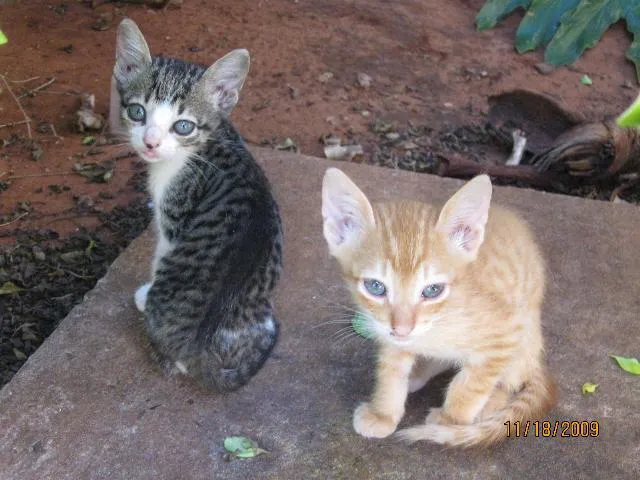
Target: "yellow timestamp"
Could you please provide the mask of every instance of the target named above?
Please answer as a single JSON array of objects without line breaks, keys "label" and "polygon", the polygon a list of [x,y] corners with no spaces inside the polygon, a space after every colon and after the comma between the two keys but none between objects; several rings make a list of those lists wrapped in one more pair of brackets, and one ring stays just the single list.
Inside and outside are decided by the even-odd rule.
[{"label": "yellow timestamp", "polygon": [[590,437],[595,438],[599,436],[600,432],[600,426],[598,421],[564,421],[557,420],[553,421],[507,421],[503,424],[506,428],[506,436],[509,438],[531,437],[560,438],[569,438]]}]

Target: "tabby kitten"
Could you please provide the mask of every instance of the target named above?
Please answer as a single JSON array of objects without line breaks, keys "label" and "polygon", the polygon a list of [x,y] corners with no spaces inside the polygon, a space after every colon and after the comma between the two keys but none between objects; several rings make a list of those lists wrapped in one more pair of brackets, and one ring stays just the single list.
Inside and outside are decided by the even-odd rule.
[{"label": "tabby kitten", "polygon": [[490,206],[492,188],[489,176],[481,175],[468,182],[441,209],[417,202],[403,201],[371,204],[354,183],[338,169],[332,168],[325,173],[322,196],[323,229],[330,252],[340,263],[347,283],[371,333],[379,345],[376,386],[370,401],[362,404],[354,411],[353,426],[364,437],[385,437],[393,433],[403,416],[407,394],[423,387],[431,378],[452,367],[459,369],[449,386],[442,408],[432,408],[423,425],[400,431],[399,436],[407,441],[426,440],[453,446],[467,446],[496,443],[506,436],[504,422],[538,418],[554,405],[554,386],[544,366],[540,315],[544,292],[545,268],[538,248],[528,227],[513,212]]},{"label": "tabby kitten", "polygon": [[175,371],[190,375],[222,391],[234,390],[244,385],[263,365],[276,343],[280,326],[273,315],[270,297],[280,274],[282,231],[278,209],[267,180],[227,117],[235,105],[249,68],[249,53],[245,50],[234,50],[208,68],[175,59],[151,55],[141,32],[133,21],[126,19],[118,26],[114,80],[121,103],[121,125],[126,131],[132,146],[149,167],[149,189],[153,200],[158,239],[152,264],[151,282],[140,287],[135,294],[136,307],[145,313],[145,324],[155,355],[167,373]]}]

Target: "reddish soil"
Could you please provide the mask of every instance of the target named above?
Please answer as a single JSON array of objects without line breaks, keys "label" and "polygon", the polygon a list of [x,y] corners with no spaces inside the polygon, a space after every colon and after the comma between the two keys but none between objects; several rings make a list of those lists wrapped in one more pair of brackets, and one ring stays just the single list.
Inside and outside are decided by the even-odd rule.
[{"label": "reddish soil", "polygon": [[[595,120],[619,112],[636,96],[634,67],[623,57],[631,39],[621,24],[611,29],[600,43],[571,68],[561,68],[548,75],[540,75],[533,66],[542,60],[542,52],[519,55],[513,49],[513,38],[522,13],[512,14],[500,27],[479,34],[474,28],[474,17],[484,0],[237,0],[233,2],[184,0],[182,7],[156,10],[140,4],[108,3],[93,9],[88,1],[14,1],[0,1],[0,25],[10,42],[0,48],[0,70],[16,95],[21,95],[55,78],[52,84],[19,100],[31,122],[32,137],[43,150],[42,158],[33,161],[25,124],[0,129],[0,182],[8,182],[0,195],[0,231],[17,228],[50,228],[66,234],[83,225],[91,227],[98,221],[92,213],[82,216],[72,209],[79,199],[106,211],[139,195],[130,179],[137,170],[135,158],[117,159],[114,177],[106,184],[89,183],[71,170],[75,162],[99,162],[112,158],[120,147],[92,147],[102,153],[91,156],[75,126],[75,112],[79,106],[78,91],[95,93],[98,113],[108,116],[109,84],[115,49],[115,26],[125,14],[137,22],[154,52],[208,64],[235,47],[249,48],[253,66],[232,119],[250,143],[279,142],[290,136],[303,153],[322,156],[321,135],[330,133],[362,143],[367,161],[376,138],[368,126],[376,117],[399,122],[415,121],[438,130],[444,125],[481,124],[486,113],[488,95],[516,87],[526,87],[553,94],[573,110],[579,110]],[[20,122],[24,117],[5,85],[0,82],[0,124]],[[356,87],[356,76],[363,71],[374,79],[369,89]],[[14,212],[18,201],[30,201],[33,210],[16,218]],[[91,27],[101,15],[110,27],[99,32]],[[585,72],[593,79],[593,86],[580,85],[580,78]],[[327,71],[334,76],[323,84],[318,78]],[[10,235],[0,241],[14,242]],[[47,125],[53,124],[57,137]]]}]

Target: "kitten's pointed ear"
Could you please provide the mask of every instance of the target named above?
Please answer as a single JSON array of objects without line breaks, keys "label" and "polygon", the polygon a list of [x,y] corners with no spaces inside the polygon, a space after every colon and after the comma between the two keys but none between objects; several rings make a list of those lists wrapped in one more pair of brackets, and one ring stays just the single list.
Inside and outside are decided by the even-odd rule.
[{"label": "kitten's pointed ear", "polygon": [[375,219],[371,205],[364,194],[347,175],[337,168],[328,168],[323,179],[322,200],[323,231],[331,254],[337,257],[345,247],[354,247],[362,241],[365,230],[375,226]]},{"label": "kitten's pointed ear", "polygon": [[468,261],[474,260],[484,239],[485,229],[487,223],[492,192],[492,187],[490,179],[487,175],[479,175],[463,186],[445,205],[440,213],[436,229],[443,234],[450,250]]},{"label": "kitten's pointed ear", "polygon": [[249,52],[245,49],[236,49],[215,62],[212,66],[208,68],[199,82],[204,94],[213,104],[216,109],[224,112],[228,115],[238,102],[239,97],[239,93],[244,83],[250,67],[250,57]]},{"label": "kitten's pointed ear", "polygon": [[133,76],[151,65],[152,60],[148,46],[136,23],[126,17],[119,25],[117,30],[116,51],[116,61],[114,69],[114,75],[117,81],[126,84],[129,79]]}]

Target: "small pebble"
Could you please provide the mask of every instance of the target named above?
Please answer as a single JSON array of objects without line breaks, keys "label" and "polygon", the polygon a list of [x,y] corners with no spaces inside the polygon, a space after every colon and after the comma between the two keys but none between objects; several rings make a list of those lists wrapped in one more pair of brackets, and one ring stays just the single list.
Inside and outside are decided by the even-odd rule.
[{"label": "small pebble", "polygon": [[321,83],[326,83],[330,81],[334,76],[335,75],[331,72],[324,72],[324,73],[318,76],[318,81]]},{"label": "small pebble", "polygon": [[36,246],[32,247],[32,252],[35,259],[39,261],[43,261],[47,258],[45,254],[40,247]]},{"label": "small pebble", "polygon": [[366,89],[370,87],[372,82],[372,77],[365,73],[359,72],[357,75],[357,83],[359,87]]},{"label": "small pebble", "polygon": [[540,74],[545,75],[547,75],[553,72],[554,68],[554,67],[546,63],[542,62],[535,64],[535,68]]}]

